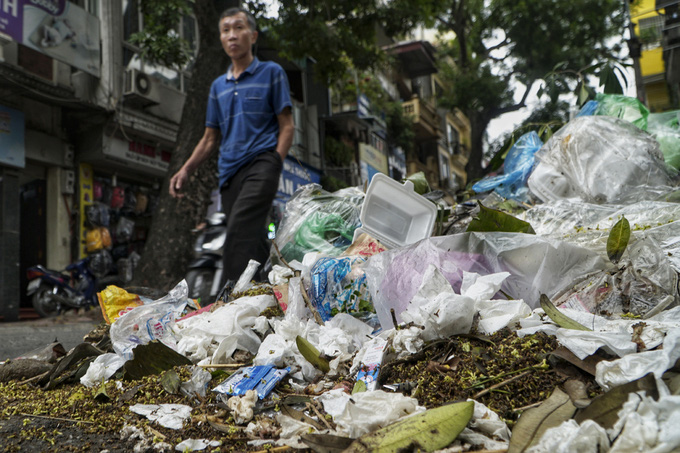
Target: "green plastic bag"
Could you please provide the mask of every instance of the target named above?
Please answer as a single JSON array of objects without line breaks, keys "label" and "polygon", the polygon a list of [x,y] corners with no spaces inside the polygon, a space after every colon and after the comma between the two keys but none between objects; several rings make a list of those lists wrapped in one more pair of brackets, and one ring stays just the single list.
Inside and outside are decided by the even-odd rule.
[{"label": "green plastic bag", "polygon": [[598,103],[598,106],[595,115],[611,116],[622,119],[631,123],[643,130],[647,130],[649,111],[638,99],[621,95],[606,94],[598,93],[595,98]]}]

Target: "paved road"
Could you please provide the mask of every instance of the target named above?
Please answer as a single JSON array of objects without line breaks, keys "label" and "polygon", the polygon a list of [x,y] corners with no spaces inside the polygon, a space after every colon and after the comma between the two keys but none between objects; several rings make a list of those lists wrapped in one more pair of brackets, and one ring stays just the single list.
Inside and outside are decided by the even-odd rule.
[{"label": "paved road", "polygon": [[100,320],[79,316],[73,316],[69,318],[59,318],[52,320],[45,319],[7,323],[8,322],[0,322],[0,362],[10,358],[16,357],[40,347],[48,345],[57,339],[67,351],[83,341],[83,337],[99,324]]}]

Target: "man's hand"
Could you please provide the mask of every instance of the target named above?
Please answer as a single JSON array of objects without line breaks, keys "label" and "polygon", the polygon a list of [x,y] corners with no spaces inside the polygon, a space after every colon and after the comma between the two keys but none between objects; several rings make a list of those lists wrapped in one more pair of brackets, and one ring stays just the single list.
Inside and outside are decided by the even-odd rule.
[{"label": "man's hand", "polygon": [[170,195],[174,198],[181,198],[185,195],[181,191],[182,187],[187,183],[188,179],[188,173],[182,168],[171,178],[169,186],[169,191]]}]

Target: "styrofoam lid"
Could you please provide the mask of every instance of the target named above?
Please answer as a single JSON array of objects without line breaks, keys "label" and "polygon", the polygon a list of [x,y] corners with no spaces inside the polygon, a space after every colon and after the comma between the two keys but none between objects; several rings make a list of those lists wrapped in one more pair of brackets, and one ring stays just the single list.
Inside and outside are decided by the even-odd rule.
[{"label": "styrofoam lid", "polygon": [[379,173],[374,175],[368,188],[360,215],[363,230],[391,248],[412,244],[431,235],[437,212],[436,206],[430,201],[415,192],[410,181],[402,184],[383,174]]}]

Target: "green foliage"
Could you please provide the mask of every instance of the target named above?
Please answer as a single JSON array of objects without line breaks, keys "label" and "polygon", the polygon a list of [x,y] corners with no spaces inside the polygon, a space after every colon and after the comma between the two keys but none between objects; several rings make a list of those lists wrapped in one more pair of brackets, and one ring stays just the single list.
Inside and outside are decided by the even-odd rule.
[{"label": "green foliage", "polygon": [[348,187],[348,184],[344,181],[332,176],[326,175],[321,177],[321,184],[323,188],[327,191],[331,193],[344,188]]},{"label": "green foliage", "polygon": [[180,69],[191,60],[192,55],[189,43],[180,37],[177,31],[181,18],[191,13],[191,9],[187,0],[141,0],[141,8],[144,24],[144,30],[131,35],[130,41],[140,48],[141,58],[147,62],[159,64],[172,68]]},{"label": "green foliage", "polygon": [[350,146],[339,140],[337,140],[332,137],[326,137],[324,144],[324,152],[326,161],[336,167],[347,167],[354,158],[354,151]]},{"label": "green foliage", "polygon": [[472,219],[466,231],[469,232],[507,232],[516,233],[535,234],[535,232],[530,224],[511,215],[498,210],[485,207],[482,203],[478,201],[480,211],[478,215]]},{"label": "green foliage", "polygon": [[415,137],[414,119],[405,113],[401,102],[387,102],[384,109],[386,119],[388,136],[391,144],[399,147],[407,153],[413,150]]}]

